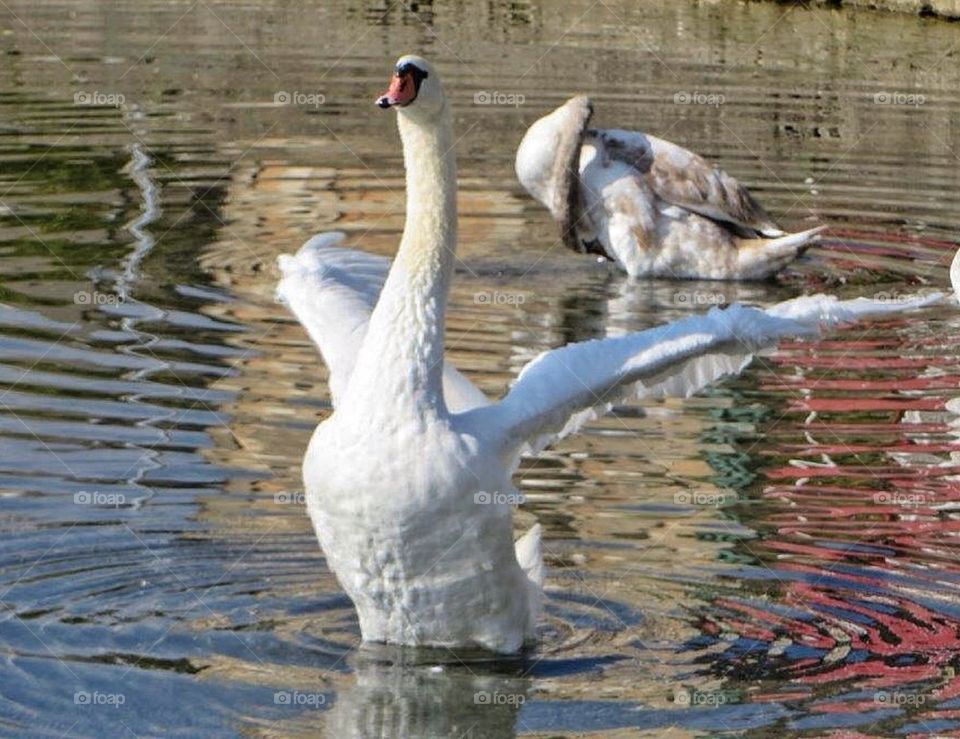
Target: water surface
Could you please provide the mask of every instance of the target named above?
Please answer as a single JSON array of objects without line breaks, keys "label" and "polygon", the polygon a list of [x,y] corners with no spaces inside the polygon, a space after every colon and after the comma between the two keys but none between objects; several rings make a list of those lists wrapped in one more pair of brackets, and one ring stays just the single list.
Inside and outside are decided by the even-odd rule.
[{"label": "water surface", "polygon": [[[944,735],[960,731],[958,563],[960,318],[944,309],[835,332],[822,341],[788,343],[737,378],[694,398],[625,408],[521,467],[518,531],[539,520],[547,530],[548,610],[537,650],[514,660],[360,647],[356,615],[324,565],[301,500],[298,466],[312,428],[330,412],[325,372],[302,330],[273,299],[274,259],[319,231],[338,227],[366,251],[392,255],[404,220],[401,156],[392,116],[371,106],[397,55],[417,49],[436,62],[454,99],[460,178],[461,242],[448,331],[448,354],[461,370],[494,397],[536,353],[564,343],[640,329],[731,299],[765,304],[813,290],[888,298],[944,285],[958,230],[960,27],[931,20],[760,3],[602,2],[369,4],[248,2],[9,2],[0,13],[0,731],[11,736],[212,735],[368,737],[636,736]],[[578,90],[594,96],[597,124],[644,129],[709,155],[748,184],[788,228],[830,223],[829,237],[775,284],[632,283],[608,266],[564,251],[546,214],[523,195],[512,174],[512,154],[525,126]]]}]

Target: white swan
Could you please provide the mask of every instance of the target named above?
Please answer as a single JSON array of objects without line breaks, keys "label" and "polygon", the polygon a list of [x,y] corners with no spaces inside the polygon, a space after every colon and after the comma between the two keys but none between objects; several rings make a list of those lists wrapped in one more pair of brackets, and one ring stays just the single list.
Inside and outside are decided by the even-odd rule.
[{"label": "white swan", "polygon": [[280,256],[281,281],[277,291],[316,342],[329,369],[334,413],[317,427],[305,456],[303,470],[309,513],[329,564],[357,608],[364,640],[413,645],[476,647],[511,653],[534,636],[543,577],[539,525],[514,544],[509,495],[516,492],[510,480],[523,451],[539,449],[621,398],[687,394],[745,365],[751,352],[781,336],[813,333],[819,325],[931,303],[933,297],[895,305],[820,296],[797,299],[763,310],[737,305],[623,337],[575,344],[543,354],[526,366],[505,398],[493,404],[443,360],[444,318],[456,242],[456,179],[450,110],[435,69],[420,57],[401,57],[388,92],[378,101],[381,107],[397,107],[406,171],[407,221],[393,266],[384,259],[341,247],[341,233],[322,234],[308,241],[295,256]]},{"label": "white swan", "polygon": [[530,126],[516,153],[515,171],[524,188],[553,214],[565,243],[576,251],[595,253],[612,260],[632,276],[695,279],[761,279],[771,276],[793,260],[816,238],[822,227],[792,234],[783,232],[743,185],[696,154],[669,142],[643,133],[613,129],[587,129],[593,108],[589,99],[578,95]]},{"label": "white swan", "polygon": [[950,272],[950,278],[955,300],[960,304],[960,250],[959,248],[951,263]]}]

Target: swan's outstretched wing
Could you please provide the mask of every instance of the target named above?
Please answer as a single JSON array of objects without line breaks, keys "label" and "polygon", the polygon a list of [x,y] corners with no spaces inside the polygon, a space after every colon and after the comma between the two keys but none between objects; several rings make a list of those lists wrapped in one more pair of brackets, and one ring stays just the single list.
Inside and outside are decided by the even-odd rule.
[{"label": "swan's outstretched wing", "polygon": [[765,236],[776,237],[785,235],[767,212],[737,180],[696,154],[673,143],[638,132],[610,129],[596,131],[596,140],[600,142],[604,159],[621,162],[631,166],[657,196],[667,202],[725,225],[745,237]]},{"label": "swan's outstretched wing", "polygon": [[[282,276],[276,291],[277,299],[286,304],[304,327],[319,350],[329,370],[329,384],[334,406],[346,387],[353,370],[355,359],[367,330],[370,316],[376,303],[390,267],[389,259],[340,246],[346,236],[341,232],[330,232],[317,235],[306,242],[295,255],[280,255],[278,265]],[[449,364],[445,362],[443,378],[446,401],[452,411],[459,412],[488,403],[487,398],[472,383]]]},{"label": "swan's outstretched wing", "polygon": [[556,437],[571,433],[586,421],[608,410],[613,403],[628,398],[687,396],[726,375],[741,371],[755,353],[784,337],[816,334],[823,326],[917,308],[943,299],[940,293],[897,303],[860,299],[845,301],[822,295],[798,298],[764,309],[735,305],[622,337],[578,343],[543,353],[524,367],[514,385],[500,403],[468,412],[461,417],[467,428],[492,429],[503,437],[503,454],[517,456],[524,448],[540,449]]}]

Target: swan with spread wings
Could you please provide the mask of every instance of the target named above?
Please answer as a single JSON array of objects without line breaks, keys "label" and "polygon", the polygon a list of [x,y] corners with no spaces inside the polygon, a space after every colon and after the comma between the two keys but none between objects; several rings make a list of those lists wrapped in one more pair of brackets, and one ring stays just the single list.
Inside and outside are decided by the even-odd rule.
[{"label": "swan with spread wings", "polygon": [[316,343],[327,365],[334,412],[317,427],[304,457],[303,471],[308,511],[329,565],[356,607],[364,640],[409,645],[482,648],[510,654],[535,636],[544,575],[539,524],[514,543],[510,494],[516,493],[511,480],[523,452],[535,452],[625,398],[686,395],[746,365],[752,353],[782,337],[815,334],[823,325],[918,307],[939,297],[889,303],[818,296],[800,298],[765,309],[734,305],[622,337],[573,344],[542,354],[527,365],[502,400],[492,402],[443,359],[445,315],[456,244],[456,177],[450,107],[434,67],[418,56],[401,57],[387,92],[377,101],[381,108],[396,108],[406,168],[407,220],[394,262],[343,246],[343,233],[320,234],[294,254],[281,256],[279,294]]}]

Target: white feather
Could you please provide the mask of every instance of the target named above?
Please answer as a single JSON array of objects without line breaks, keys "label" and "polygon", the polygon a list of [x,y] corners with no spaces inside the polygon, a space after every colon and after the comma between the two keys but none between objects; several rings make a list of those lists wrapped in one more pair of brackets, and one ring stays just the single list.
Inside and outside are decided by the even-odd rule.
[{"label": "white feather", "polygon": [[279,294],[308,331],[329,367],[334,410],[315,430],[303,466],[308,512],[332,570],[356,606],[364,640],[414,645],[474,646],[510,653],[534,636],[544,574],[540,526],[513,542],[511,474],[523,449],[537,449],[623,399],[691,394],[722,376],[740,371],[754,354],[784,337],[812,335],[831,324],[922,307],[941,298],[936,295],[905,302],[840,301],[828,296],[802,297],[765,310],[735,305],[629,335],[575,344],[543,353],[527,365],[504,398],[494,405],[443,360],[443,323],[456,243],[456,196],[451,115],[435,69],[420,57],[403,57],[398,67],[417,66],[423,73],[416,97],[398,111],[407,172],[407,221],[395,263],[342,247],[343,234],[324,234],[310,240],[296,255],[281,257]]},{"label": "white feather", "polygon": [[[278,260],[281,279],[276,290],[277,299],[288,306],[316,345],[329,369],[329,388],[335,405],[351,376],[358,352],[367,331],[371,312],[376,303],[390,268],[389,259],[341,247],[346,235],[341,232],[328,232],[313,236],[293,255],[281,255]],[[449,409],[455,412],[487,404],[487,397],[450,364],[445,362],[443,376],[444,393]]]},{"label": "white feather", "polygon": [[844,301],[825,295],[801,297],[762,310],[737,304],[626,336],[584,342],[545,352],[525,366],[510,391],[500,403],[463,414],[463,423],[468,427],[495,428],[503,441],[505,454],[515,465],[518,454],[527,446],[540,450],[554,438],[575,432],[582,424],[628,398],[686,397],[726,375],[739,373],[757,352],[776,343],[780,338],[808,336],[837,323],[917,309],[941,301],[945,295],[938,293],[893,303],[862,298]]}]

